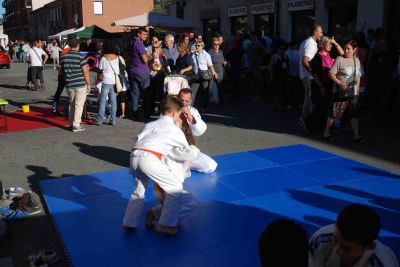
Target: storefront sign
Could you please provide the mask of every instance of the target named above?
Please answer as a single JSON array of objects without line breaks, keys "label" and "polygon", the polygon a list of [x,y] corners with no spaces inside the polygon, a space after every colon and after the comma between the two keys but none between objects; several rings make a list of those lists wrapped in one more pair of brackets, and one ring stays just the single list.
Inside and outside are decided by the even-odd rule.
[{"label": "storefront sign", "polygon": [[295,11],[306,10],[310,10],[314,9],[315,4],[315,0],[291,0],[293,1],[288,1],[288,11]]},{"label": "storefront sign", "polygon": [[251,13],[254,14],[261,14],[270,13],[274,13],[274,3],[265,3],[267,4],[252,5],[251,8]]},{"label": "storefront sign", "polygon": [[173,3],[176,1],[170,0],[164,0],[163,3],[164,7],[165,6],[171,5],[176,3]]},{"label": "storefront sign", "polygon": [[245,6],[240,7],[228,8],[228,17],[242,16],[246,16],[247,14],[247,7]]}]

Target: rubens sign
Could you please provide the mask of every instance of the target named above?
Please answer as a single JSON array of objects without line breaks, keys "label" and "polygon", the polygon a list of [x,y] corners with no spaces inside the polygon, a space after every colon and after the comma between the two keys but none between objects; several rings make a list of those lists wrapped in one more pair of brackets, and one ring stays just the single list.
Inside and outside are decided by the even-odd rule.
[{"label": "rubens sign", "polygon": [[274,13],[274,3],[265,3],[267,4],[252,5],[251,8],[251,13],[254,14],[261,14],[270,13]]},{"label": "rubens sign", "polygon": [[307,10],[314,9],[315,4],[315,0],[291,0],[293,1],[288,1],[288,11],[292,11]]}]

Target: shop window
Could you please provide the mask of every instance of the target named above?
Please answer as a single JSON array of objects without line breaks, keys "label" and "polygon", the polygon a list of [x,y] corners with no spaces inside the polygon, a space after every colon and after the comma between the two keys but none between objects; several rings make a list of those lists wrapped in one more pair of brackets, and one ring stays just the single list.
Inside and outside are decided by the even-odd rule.
[{"label": "shop window", "polygon": [[352,38],[352,36],[356,30],[356,24],[357,10],[356,6],[348,6],[344,7],[339,7],[331,8],[329,14],[329,27],[328,34],[335,36],[336,40],[343,41],[348,40]]},{"label": "shop window", "polygon": [[254,15],[254,29],[257,31],[261,31],[263,35],[267,35],[271,37],[273,36],[274,26],[274,15],[272,14],[261,14],[257,15]]},{"label": "shop window", "polygon": [[310,28],[311,28],[314,23],[315,23],[314,10],[308,10],[304,11],[297,11],[292,13],[292,41],[296,41],[296,42],[300,43],[305,39],[308,37]]},{"label": "shop window", "polygon": [[220,33],[220,22],[219,18],[212,18],[214,19],[209,19],[203,20],[203,28],[204,30],[203,35],[204,39],[208,42],[210,42],[211,38],[215,36],[218,33]]},{"label": "shop window", "polygon": [[231,20],[231,34],[234,35],[238,34],[239,33],[247,32],[248,28],[248,21],[247,16],[242,16],[240,17],[232,17]]}]

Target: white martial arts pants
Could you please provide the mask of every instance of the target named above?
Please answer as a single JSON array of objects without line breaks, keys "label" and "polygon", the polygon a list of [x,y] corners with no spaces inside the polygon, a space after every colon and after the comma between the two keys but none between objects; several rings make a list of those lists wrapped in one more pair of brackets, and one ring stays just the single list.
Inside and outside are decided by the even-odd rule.
[{"label": "white martial arts pants", "polygon": [[127,206],[123,222],[123,226],[137,227],[138,223],[143,211],[144,203],[145,191],[147,187],[149,179],[150,179],[157,183],[166,193],[163,207],[159,221],[159,224],[172,227],[177,225],[181,207],[181,197],[183,189],[183,184],[171,171],[167,169],[166,165],[153,154],[142,150],[135,150],[132,155],[130,161],[132,173],[135,178],[135,187]]},{"label": "white martial arts pants", "polygon": [[199,152],[198,156],[192,163],[191,170],[206,173],[214,172],[216,169],[218,164],[216,163],[217,162],[207,155],[201,152]]},{"label": "white martial arts pants", "polygon": [[[189,212],[193,210],[198,206],[200,202],[190,193],[184,190],[182,194],[180,199],[181,201],[181,206],[179,216],[180,219],[186,216]],[[152,208],[152,211],[155,218],[155,221],[159,221],[162,213],[163,204],[161,204],[157,206]]]}]

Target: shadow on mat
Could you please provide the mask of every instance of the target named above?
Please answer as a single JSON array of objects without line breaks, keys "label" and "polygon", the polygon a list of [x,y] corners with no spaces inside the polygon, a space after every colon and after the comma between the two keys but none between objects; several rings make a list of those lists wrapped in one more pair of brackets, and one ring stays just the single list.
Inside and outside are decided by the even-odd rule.
[{"label": "shadow on mat", "polygon": [[130,152],[128,151],[112,147],[104,146],[93,146],[86,144],[77,142],[73,143],[73,144],[79,148],[79,151],[85,154],[98,159],[117,165],[121,166],[126,168],[129,167],[129,158]]},{"label": "shadow on mat", "polygon": [[[30,185],[30,187],[33,191],[39,195],[40,191],[40,184],[39,186],[40,181],[47,180],[56,179],[60,177],[51,176],[52,172],[46,167],[31,165],[27,165],[26,168],[31,171],[33,172],[33,174],[27,177],[27,179]],[[75,174],[63,174],[61,177],[73,176]]]},{"label": "shadow on mat", "polygon": [[400,175],[394,174],[387,171],[382,171],[374,169],[365,168],[359,167],[354,167],[356,168],[351,168],[357,171],[369,174],[372,176],[376,176],[390,178],[395,178],[400,179]]}]

